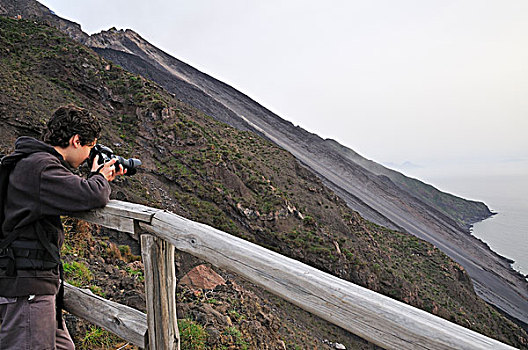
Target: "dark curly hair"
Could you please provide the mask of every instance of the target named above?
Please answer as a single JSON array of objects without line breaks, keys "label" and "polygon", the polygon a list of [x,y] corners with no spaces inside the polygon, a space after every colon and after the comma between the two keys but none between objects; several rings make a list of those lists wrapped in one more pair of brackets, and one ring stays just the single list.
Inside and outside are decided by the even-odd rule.
[{"label": "dark curly hair", "polygon": [[47,127],[43,134],[43,141],[53,146],[57,146],[65,148],[69,146],[69,141],[74,135],[78,134],[82,145],[88,145],[98,138],[101,131],[101,126],[94,116],[88,110],[72,105],[66,105],[58,108],[47,123]]}]

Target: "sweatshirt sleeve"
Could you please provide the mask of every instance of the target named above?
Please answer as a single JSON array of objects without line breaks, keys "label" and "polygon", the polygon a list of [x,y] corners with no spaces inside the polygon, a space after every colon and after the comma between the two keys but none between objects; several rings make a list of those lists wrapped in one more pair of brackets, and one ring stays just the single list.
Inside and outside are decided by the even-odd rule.
[{"label": "sweatshirt sleeve", "polygon": [[46,166],[41,173],[40,189],[41,211],[41,215],[63,215],[69,213],[89,210],[96,208],[103,207],[108,203],[111,190],[109,183],[103,175],[95,175],[87,179],[74,174],[59,163],[53,163]]}]

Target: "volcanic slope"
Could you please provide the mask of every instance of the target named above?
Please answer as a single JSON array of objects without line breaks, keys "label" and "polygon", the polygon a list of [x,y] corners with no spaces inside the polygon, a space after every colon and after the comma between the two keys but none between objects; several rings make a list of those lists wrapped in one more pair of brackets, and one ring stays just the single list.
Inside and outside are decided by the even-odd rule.
[{"label": "volcanic slope", "polygon": [[140,76],[129,73],[50,27],[29,21],[0,18],[0,151],[6,153],[11,150],[14,140],[21,135],[39,135],[49,115],[60,105],[72,103],[88,108],[96,114],[104,126],[100,142],[114,147],[116,152],[126,157],[139,156],[145,163],[138,174],[113,183],[113,197],[170,210],[178,214],[210,225],[251,241],[340,277],[423,309],[517,347],[527,343],[526,332],[503,316],[477,296],[464,269],[432,245],[409,234],[386,229],[363,219],[288,152],[250,132],[237,130],[217,121],[179,100],[156,84]]},{"label": "volcanic slope", "polygon": [[366,159],[349,149],[332,140],[325,140],[282,119],[235,89],[201,72],[161,51],[144,40],[132,30],[120,31],[112,29],[92,36],[84,42],[102,55],[131,71],[145,76],[159,83],[168,90],[180,96],[181,100],[202,110],[217,119],[243,130],[253,130],[291,153],[303,164],[310,168],[329,187],[365,218],[388,228],[406,231],[430,242],[464,266],[472,278],[477,292],[481,297],[522,322],[528,323],[528,287],[525,279],[511,268],[510,262],[491,251],[487,245],[469,234],[470,225],[491,215],[489,209],[482,203],[464,200],[441,192],[431,186],[405,176]]},{"label": "volcanic slope", "polygon": [[441,192],[431,186],[405,176],[366,159],[349,149],[332,140],[325,140],[287,122],[238,91],[157,49],[131,30],[121,31],[113,29],[90,36],[82,32],[79,25],[54,15],[49,9],[33,0],[0,0],[0,14],[22,15],[31,18],[38,18],[60,29],[75,39],[97,49],[100,53],[129,70],[150,78],[178,95],[179,99],[224,122],[243,130],[252,130],[264,136],[290,152],[315,173],[352,208],[369,220],[389,228],[406,231],[430,242],[464,266],[472,278],[477,292],[482,298],[523,323],[528,325],[528,286],[526,280],[509,266],[511,262],[491,251],[487,245],[469,234],[468,227],[474,222],[487,217],[491,214],[486,206],[481,203],[468,201]]}]

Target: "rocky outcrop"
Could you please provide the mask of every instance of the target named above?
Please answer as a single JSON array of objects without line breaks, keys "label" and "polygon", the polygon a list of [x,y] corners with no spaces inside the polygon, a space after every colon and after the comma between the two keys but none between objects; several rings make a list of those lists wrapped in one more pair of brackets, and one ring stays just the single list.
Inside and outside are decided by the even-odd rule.
[{"label": "rocky outcrop", "polygon": [[213,289],[220,285],[225,285],[225,280],[218,274],[214,270],[207,266],[202,264],[195,267],[188,272],[180,281],[181,284],[200,289]]},{"label": "rocky outcrop", "polygon": [[45,6],[34,0],[2,0],[0,7],[0,15],[14,17],[24,19],[37,19],[42,22],[46,23],[57,28],[79,42],[84,43],[89,37],[89,35],[83,32],[80,25],[74,22],[67,20],[55,15],[55,13]]}]

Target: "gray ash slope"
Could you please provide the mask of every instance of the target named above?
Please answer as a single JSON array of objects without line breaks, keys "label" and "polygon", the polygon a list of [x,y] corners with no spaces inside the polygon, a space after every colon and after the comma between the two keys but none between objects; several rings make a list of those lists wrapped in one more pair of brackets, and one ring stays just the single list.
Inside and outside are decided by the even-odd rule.
[{"label": "gray ash slope", "polygon": [[491,215],[489,209],[482,203],[468,201],[440,192],[434,188],[370,161],[332,140],[325,140],[294,125],[276,115],[247,96],[226,84],[197,70],[153,46],[131,30],[119,31],[114,29],[89,36],[82,31],[79,25],[56,16],[45,7],[35,1],[27,0],[14,1],[2,0],[0,4],[0,14],[16,15],[43,20],[65,32],[78,41],[94,49],[100,54],[130,71],[144,76],[158,83],[171,92],[176,92],[181,100],[228,124],[240,129],[253,131],[267,138],[288,151],[320,177],[322,181],[344,199],[350,207],[357,211],[364,217],[380,225],[409,232],[432,243],[464,267],[472,278],[475,289],[481,297],[515,319],[528,325],[528,287],[525,279],[510,267],[510,262],[491,251],[487,245],[470,235],[468,226]]},{"label": "gray ash slope", "polygon": [[[490,211],[484,204],[465,200],[441,192],[434,188],[370,161],[332,140],[325,140],[284,120],[242,93],[174,58],[151,45],[131,30],[123,31],[110,30],[92,36],[86,43],[103,56],[133,72],[143,74],[178,95],[185,102],[205,111],[217,119],[243,130],[250,130],[262,135],[293,154],[298,160],[319,176],[324,183],[346,201],[348,205],[370,221],[389,228],[406,231],[432,243],[464,267],[472,278],[475,289],[482,298],[523,323],[528,323],[528,289],[525,279],[512,269],[509,262],[490,250],[487,245],[470,235],[468,229],[471,224],[490,216]],[[146,72],[140,70],[147,64],[155,68]],[[441,203],[435,203],[427,198],[441,197]],[[455,211],[456,206],[466,208],[460,213]]]}]

